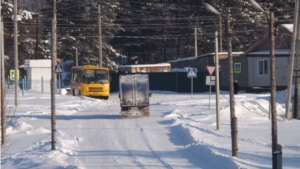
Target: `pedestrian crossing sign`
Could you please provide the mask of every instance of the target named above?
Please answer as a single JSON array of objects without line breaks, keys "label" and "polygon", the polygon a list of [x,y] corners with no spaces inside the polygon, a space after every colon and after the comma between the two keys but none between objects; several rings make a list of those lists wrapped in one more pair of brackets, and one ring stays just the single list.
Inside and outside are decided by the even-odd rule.
[{"label": "pedestrian crossing sign", "polygon": [[197,77],[197,69],[195,68],[188,68],[187,71],[187,77],[193,78]]},{"label": "pedestrian crossing sign", "polygon": [[241,62],[234,62],[234,73],[241,73]]},{"label": "pedestrian crossing sign", "polygon": [[56,65],[55,68],[55,73],[59,74],[57,73],[63,73],[63,66],[61,65]]}]

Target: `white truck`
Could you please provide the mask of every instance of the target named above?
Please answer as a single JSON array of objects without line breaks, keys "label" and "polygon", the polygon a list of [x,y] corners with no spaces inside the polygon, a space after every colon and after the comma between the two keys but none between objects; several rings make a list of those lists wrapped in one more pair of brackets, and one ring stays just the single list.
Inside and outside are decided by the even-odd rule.
[{"label": "white truck", "polygon": [[148,74],[130,74],[132,75],[127,74],[129,75],[120,75],[119,78],[119,89],[120,95],[119,93],[121,111],[119,115],[123,117],[138,116],[148,116],[150,115],[149,108],[149,98],[151,95],[149,91],[149,78]]}]

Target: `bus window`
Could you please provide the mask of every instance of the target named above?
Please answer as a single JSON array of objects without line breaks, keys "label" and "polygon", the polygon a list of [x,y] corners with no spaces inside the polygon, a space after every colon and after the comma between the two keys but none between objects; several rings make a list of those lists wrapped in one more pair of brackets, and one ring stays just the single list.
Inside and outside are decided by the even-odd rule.
[{"label": "bus window", "polygon": [[95,75],[95,82],[98,83],[108,83],[108,72],[104,70],[96,70]]},{"label": "bus window", "polygon": [[72,71],[72,81],[77,81],[78,75],[78,70],[74,69]]}]

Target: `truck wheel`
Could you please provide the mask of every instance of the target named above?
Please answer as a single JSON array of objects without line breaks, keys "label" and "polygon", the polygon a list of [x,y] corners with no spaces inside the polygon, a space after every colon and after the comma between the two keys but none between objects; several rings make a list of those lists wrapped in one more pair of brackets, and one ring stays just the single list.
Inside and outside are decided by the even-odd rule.
[{"label": "truck wheel", "polygon": [[109,98],[109,96],[105,97],[103,97],[104,100],[108,100]]},{"label": "truck wheel", "polygon": [[72,95],[75,96],[75,89],[72,90]]}]

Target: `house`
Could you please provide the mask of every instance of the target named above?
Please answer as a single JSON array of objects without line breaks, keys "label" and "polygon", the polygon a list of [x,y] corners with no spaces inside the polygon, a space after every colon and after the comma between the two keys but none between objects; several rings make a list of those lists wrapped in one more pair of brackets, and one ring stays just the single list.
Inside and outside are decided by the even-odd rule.
[{"label": "house", "polygon": [[[271,82],[271,75],[270,52],[270,40],[269,36],[266,36],[243,53],[237,56],[233,57],[234,67],[234,79],[239,82],[240,89],[249,92],[254,92],[261,89],[270,90]],[[276,86],[277,90],[283,90],[287,88],[289,77],[290,60],[293,28],[293,24],[283,24],[278,27],[278,33],[275,37],[275,68]],[[224,90],[229,90],[229,70],[228,57],[224,58],[220,58],[219,62],[222,68],[221,75],[221,80],[220,88]],[[238,71],[235,69],[239,69]]]}]

